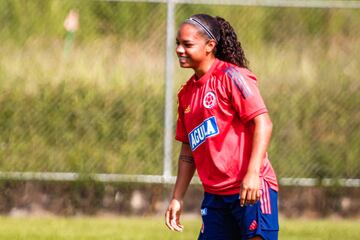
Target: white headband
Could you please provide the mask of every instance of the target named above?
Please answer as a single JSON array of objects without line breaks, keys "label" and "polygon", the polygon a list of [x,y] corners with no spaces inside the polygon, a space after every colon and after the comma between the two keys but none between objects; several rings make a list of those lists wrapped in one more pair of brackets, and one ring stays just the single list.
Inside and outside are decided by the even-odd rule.
[{"label": "white headband", "polygon": [[211,31],[202,23],[197,19],[193,18],[190,17],[187,21],[188,22],[193,22],[202,28],[210,38],[210,39],[214,39],[216,42],[217,40]]}]

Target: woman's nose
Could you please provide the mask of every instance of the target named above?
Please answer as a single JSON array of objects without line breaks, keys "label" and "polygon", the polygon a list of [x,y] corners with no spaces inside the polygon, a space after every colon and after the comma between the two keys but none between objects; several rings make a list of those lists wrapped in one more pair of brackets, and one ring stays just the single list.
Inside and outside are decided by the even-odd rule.
[{"label": "woman's nose", "polygon": [[176,51],[178,53],[184,53],[184,49],[180,43],[178,46],[177,44]]}]

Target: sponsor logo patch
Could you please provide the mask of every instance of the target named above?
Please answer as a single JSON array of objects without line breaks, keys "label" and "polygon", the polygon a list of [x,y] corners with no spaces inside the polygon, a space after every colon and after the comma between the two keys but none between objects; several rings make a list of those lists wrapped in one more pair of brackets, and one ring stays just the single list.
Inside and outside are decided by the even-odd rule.
[{"label": "sponsor logo patch", "polygon": [[214,116],[205,120],[199,125],[192,130],[188,135],[189,141],[192,151],[193,151],[199,146],[203,143],[204,143],[207,138],[217,135],[219,132],[219,130],[216,122],[216,118]]},{"label": "sponsor logo patch", "polygon": [[207,92],[204,97],[203,102],[204,107],[210,109],[215,106],[216,102],[216,96],[214,92],[210,91],[211,92]]}]

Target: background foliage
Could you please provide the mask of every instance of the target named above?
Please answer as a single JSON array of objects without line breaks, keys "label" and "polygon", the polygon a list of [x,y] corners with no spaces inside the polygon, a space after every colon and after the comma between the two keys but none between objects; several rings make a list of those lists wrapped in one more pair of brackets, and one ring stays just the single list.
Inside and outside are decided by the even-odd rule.
[{"label": "background foliage", "polygon": [[[166,4],[108,2],[104,1],[36,0],[2,0],[0,4],[0,52],[0,163],[0,171],[60,171],[122,173],[131,174],[162,174],[163,151],[164,67],[165,60]],[[191,14],[202,12],[221,16],[230,21],[236,30],[250,62],[251,69],[258,77],[261,90],[270,111],[275,127],[270,150],[271,161],[280,177],[311,177],[360,178],[360,114],[359,110],[360,100],[359,62],[360,50],[360,9],[340,9],[281,8],[178,4],[176,10],[177,25]],[[70,9],[76,9],[80,15],[80,29],[75,34],[70,50],[66,51],[65,46],[70,40],[63,26],[64,20]],[[193,73],[177,68],[175,76],[176,90]],[[174,163],[176,162],[178,147],[174,151]]]}]

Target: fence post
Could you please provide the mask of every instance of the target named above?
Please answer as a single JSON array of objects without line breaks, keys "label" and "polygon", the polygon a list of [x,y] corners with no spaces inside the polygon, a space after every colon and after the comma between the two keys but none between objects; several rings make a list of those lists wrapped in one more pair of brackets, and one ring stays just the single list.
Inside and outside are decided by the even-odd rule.
[{"label": "fence post", "polygon": [[165,180],[172,175],[171,171],[172,167],[172,149],[173,137],[172,133],[173,129],[173,87],[174,65],[173,52],[175,48],[174,44],[175,40],[175,29],[174,31],[175,23],[175,4],[174,0],[167,0],[167,18],[166,41],[166,53],[165,86],[165,111],[164,142],[164,161],[163,176]]}]

